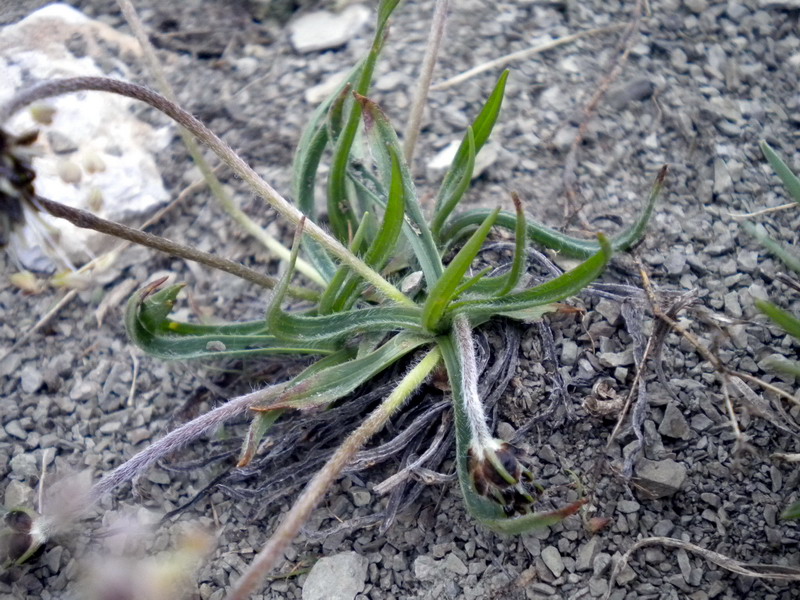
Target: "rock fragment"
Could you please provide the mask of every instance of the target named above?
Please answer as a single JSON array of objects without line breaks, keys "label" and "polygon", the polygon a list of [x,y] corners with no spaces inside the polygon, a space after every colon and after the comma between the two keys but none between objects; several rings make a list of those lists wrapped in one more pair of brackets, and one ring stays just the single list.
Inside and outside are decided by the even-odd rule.
[{"label": "rock fragment", "polygon": [[345,552],[324,558],[316,562],[309,574],[303,586],[302,595],[303,600],[352,600],[364,589],[367,576],[368,559],[354,552]]},{"label": "rock fragment", "polygon": [[687,471],[685,466],[671,459],[656,461],[641,459],[637,464],[635,481],[638,489],[650,498],[661,498],[673,495],[679,491],[685,482]]}]

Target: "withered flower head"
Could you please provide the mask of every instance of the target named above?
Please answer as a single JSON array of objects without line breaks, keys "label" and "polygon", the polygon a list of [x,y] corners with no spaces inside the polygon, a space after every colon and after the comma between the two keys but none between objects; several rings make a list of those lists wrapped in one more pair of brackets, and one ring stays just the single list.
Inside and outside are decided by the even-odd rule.
[{"label": "withered flower head", "polygon": [[529,489],[529,483],[535,486],[531,472],[520,462],[520,451],[506,442],[494,438],[488,446],[480,448],[473,446],[469,452],[469,462],[471,479],[477,493],[501,504],[507,515],[526,514],[535,500]]},{"label": "withered flower head", "polygon": [[46,536],[39,526],[39,515],[30,509],[24,508],[16,508],[7,512],[4,518],[5,528],[0,531],[0,564],[7,566],[21,564],[41,551],[46,540]]},{"label": "withered flower head", "polygon": [[13,228],[20,225],[24,222],[24,206],[36,209],[33,200],[35,194],[33,183],[36,174],[31,167],[31,154],[28,149],[36,140],[38,135],[36,131],[20,136],[13,136],[0,129],[0,247],[7,245]]}]

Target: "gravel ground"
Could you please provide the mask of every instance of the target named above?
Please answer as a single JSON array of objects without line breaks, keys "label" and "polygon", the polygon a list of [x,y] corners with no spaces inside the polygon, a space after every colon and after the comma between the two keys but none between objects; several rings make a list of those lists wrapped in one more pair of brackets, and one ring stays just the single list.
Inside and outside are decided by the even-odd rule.
[{"label": "gravel ground", "polygon": [[[660,165],[670,163],[669,184],[643,243],[636,251],[663,297],[694,290],[698,304],[680,317],[730,366],[794,391],[794,380],[776,377],[763,368],[765,356],[797,356],[797,342],[764,325],[751,301],[766,294],[800,313],[800,300],[774,279],[781,267],[741,231],[730,214],[781,204],[786,198],[759,153],[758,140],[767,139],[797,171],[800,46],[796,0],[667,0],[652,3],[623,55],[624,30],[599,33],[513,64],[506,103],[494,135],[498,156],[469,193],[468,205],[507,203],[509,189],[520,190],[530,215],[573,233],[617,230],[634,217]],[[633,383],[636,333],[652,328],[650,315],[633,315],[630,306],[586,295],[574,301],[586,314],[549,320],[568,401],[550,413],[558,387],[539,327],[522,330],[522,361],[499,407],[498,430],[507,436],[535,417],[545,415],[524,437],[545,486],[565,484],[575,472],[592,498],[586,516],[609,518],[608,526],[592,536],[577,515],[552,528],[513,538],[495,536],[467,518],[455,485],[432,486],[384,535],[373,529],[330,535],[321,543],[301,537],[287,553],[284,573],[318,559],[313,573],[273,580],[262,598],[331,598],[313,582],[355,581],[358,598],[599,598],[607,594],[612,565],[640,538],[673,537],[745,562],[800,566],[799,528],[777,519],[782,507],[795,498],[800,468],[770,458],[774,452],[797,452],[797,408],[776,419],[770,404],[735,398],[738,422],[749,441],[748,451],[738,451],[715,370],[675,334],[668,335],[663,356],[668,388],[648,369],[642,417],[643,448],[631,481],[625,477],[624,459],[637,451],[636,433],[627,425],[606,449],[615,420],[594,415],[583,404],[599,380],[613,397],[625,395]],[[98,327],[93,310],[105,293],[128,279],[140,285],[164,270],[189,283],[195,304],[225,319],[255,317],[264,301],[252,286],[135,248],[120,257],[115,280],[81,293],[48,327],[0,364],[0,455],[6,499],[31,500],[45,452],[55,475],[87,469],[97,478],[181,419],[251,385],[239,383],[220,391],[221,374],[210,365],[163,364],[139,356],[135,401],[129,404],[133,357],[116,307]],[[280,190],[289,190],[291,154],[310,111],[303,91],[351,65],[370,43],[368,30],[337,51],[296,54],[282,25],[252,18],[258,3],[187,0],[176,8],[151,0],[138,1],[142,17],[153,34],[183,104],[232,145]],[[460,1],[453,9],[436,81],[551,37],[630,22],[634,2]],[[127,485],[33,562],[0,576],[1,598],[78,598],[88,552],[101,552],[102,542],[90,536],[126,515],[160,515],[186,502],[214,476],[213,467],[177,474],[157,467],[132,491]],[[611,599],[800,598],[796,584],[740,577],[683,550],[654,545],[636,552],[616,580]],[[259,508],[264,518],[253,520],[254,503],[216,492],[138,544],[150,553],[163,551],[190,522],[214,531],[216,546],[197,573],[192,597],[218,599],[264,541],[288,503]],[[401,123],[426,39],[432,1],[408,1],[395,19],[385,61],[378,70],[375,97]],[[432,95],[418,152],[419,188],[431,191],[437,175],[425,168],[428,157],[459,137],[500,73],[494,69]],[[260,266],[269,262],[202,196],[177,208],[155,231]],[[370,489],[381,477],[346,477],[318,511],[308,530],[379,510],[381,500]],[[56,302],[57,291],[30,296],[5,284],[0,290],[0,350],[8,347]],[[178,141],[159,157],[166,186],[175,194],[197,176]],[[565,170],[584,109],[616,63],[619,68],[577,148],[577,168]],[[785,242],[797,242],[798,213],[785,211],[760,218]],[[89,15],[127,31],[113,1],[70,1]],[[617,255],[602,281],[640,285],[637,268],[630,255]],[[244,190],[244,208],[266,224],[274,215]],[[577,193],[571,198],[563,184],[572,176]],[[247,365],[248,371],[263,371],[276,365]]]}]

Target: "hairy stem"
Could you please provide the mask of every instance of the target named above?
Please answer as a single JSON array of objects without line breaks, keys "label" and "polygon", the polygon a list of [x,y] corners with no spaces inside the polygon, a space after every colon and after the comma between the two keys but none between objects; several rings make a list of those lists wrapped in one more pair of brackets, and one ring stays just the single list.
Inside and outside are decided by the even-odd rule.
[{"label": "hairy stem", "polygon": [[403,151],[406,163],[411,165],[420,129],[425,106],[430,88],[434,70],[443,37],[449,6],[449,0],[437,0],[432,20],[430,34],[410,110],[409,119],[404,135]]},{"label": "hairy stem", "polygon": [[[70,207],[37,195],[35,202],[39,207],[53,216],[67,220],[77,227],[93,230],[164,252],[168,254],[196,262],[231,274],[266,288],[273,288],[278,283],[277,279],[270,277],[234,261],[213,255],[153,234],[100,218],[86,211]],[[286,292],[297,298],[312,300],[319,299],[316,292],[293,286]]]},{"label": "hairy stem", "polygon": [[478,451],[489,446],[493,438],[489,429],[485,412],[478,390],[478,374],[471,326],[468,319],[465,315],[458,315],[453,320],[453,328],[456,344],[456,349],[461,358],[461,385],[464,396],[465,411],[472,435],[473,445]]},{"label": "hairy stem", "polygon": [[243,414],[254,405],[277,395],[285,388],[285,384],[273,386],[235,398],[176,429],[132,457],[103,478],[92,487],[90,494],[92,501],[97,501],[120,485],[140,475],[151,465],[183,447],[225,422]]},{"label": "hairy stem", "polygon": [[[284,198],[265,181],[223,141],[192,115],[161,95],[147,88],[133,84],[103,77],[78,77],[45,82],[19,93],[0,109],[0,123],[4,122],[9,116],[23,107],[46,98],[79,91],[101,91],[115,93],[141,101],[159,110],[187,129],[210,148],[216,154],[257,193],[273,206],[289,223],[296,227],[303,215],[298,209]],[[306,233],[358,274],[382,295],[398,303],[410,306],[414,303],[399,290],[312,221],[308,220],[305,227]]]},{"label": "hairy stem", "polygon": [[264,547],[258,554],[226,598],[226,600],[246,600],[264,580],[268,572],[273,569],[282,557],[284,552],[330,487],[358,450],[374,435],[381,430],[390,417],[417,388],[423,383],[439,362],[441,355],[438,348],[434,346],[417,365],[413,367],[381,405],[346,439],[324,466],[309,483]]}]

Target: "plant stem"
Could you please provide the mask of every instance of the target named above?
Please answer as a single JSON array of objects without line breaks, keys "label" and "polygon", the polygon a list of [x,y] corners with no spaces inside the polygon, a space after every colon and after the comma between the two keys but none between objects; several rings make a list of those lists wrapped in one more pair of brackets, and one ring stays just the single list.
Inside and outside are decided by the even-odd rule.
[{"label": "plant stem", "polygon": [[[188,152],[199,169],[208,186],[223,208],[240,226],[281,260],[289,260],[289,250],[265,231],[243,211],[238,206],[224,188],[211,167],[203,156],[199,147],[194,138],[185,128],[179,126],[179,133]],[[172,102],[177,104],[177,97],[166,77],[142,23],[134,6],[130,0],[118,0],[118,4],[141,47],[150,71],[163,95]],[[296,269],[315,283],[323,287],[328,284],[315,268],[299,257],[296,262]]]},{"label": "plant stem", "polygon": [[387,398],[342,444],[324,466],[309,483],[276,530],[228,595],[225,600],[246,600],[264,580],[267,574],[282,557],[284,551],[295,537],[314,509],[333,483],[350,461],[355,453],[374,435],[381,430],[390,417],[416,389],[420,386],[439,363],[441,355],[438,347],[434,347],[407,374]]},{"label": "plant stem", "polygon": [[453,318],[453,331],[455,342],[455,348],[461,359],[461,386],[464,396],[464,408],[472,436],[472,445],[479,452],[490,444],[493,438],[489,429],[483,405],[478,390],[478,376],[472,331],[468,318],[461,314]]},{"label": "plant stem", "polygon": [[404,135],[403,151],[406,163],[410,166],[412,161],[430,88],[434,70],[444,33],[449,7],[449,0],[437,0],[433,16],[427,45],[409,114],[409,120]]},{"label": "plant stem", "polygon": [[[43,99],[67,93],[90,90],[114,93],[141,101],[162,112],[187,129],[210,148],[216,154],[257,193],[273,206],[290,224],[296,227],[303,215],[298,209],[284,198],[265,181],[223,141],[191,114],[154,91],[138,85],[102,77],[77,77],[46,82],[19,93],[0,109],[0,124],[22,107]],[[305,226],[306,233],[356,272],[382,295],[400,304],[412,306],[413,302],[399,290],[312,221],[308,220]]]},{"label": "plant stem", "polygon": [[[89,212],[67,206],[37,195],[35,201],[38,207],[56,217],[64,219],[81,228],[90,229],[164,252],[168,254],[196,262],[231,274],[266,288],[274,288],[278,280],[231,260],[216,256],[153,234],[100,218]],[[317,292],[293,286],[287,292],[298,299],[317,300],[319,296]]]},{"label": "plant stem", "polygon": [[138,476],[151,465],[190,443],[202,435],[225,422],[244,413],[257,403],[277,395],[286,388],[285,384],[278,384],[235,398],[172,431],[123,463],[93,486],[90,492],[91,501],[97,501],[118,486]]}]

